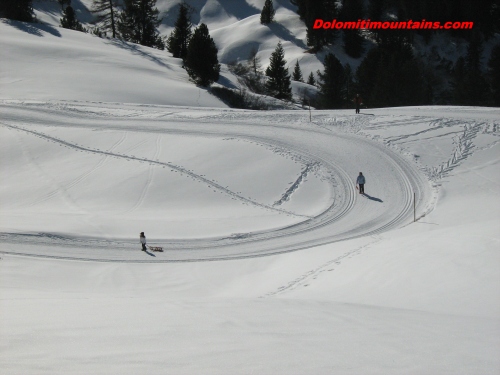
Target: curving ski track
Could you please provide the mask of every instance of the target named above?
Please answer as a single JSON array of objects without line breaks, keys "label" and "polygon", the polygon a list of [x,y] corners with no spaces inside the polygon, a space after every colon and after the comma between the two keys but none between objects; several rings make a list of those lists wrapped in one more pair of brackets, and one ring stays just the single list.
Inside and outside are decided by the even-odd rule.
[{"label": "curving ski track", "polygon": [[[57,236],[45,234],[0,233],[2,244],[1,253],[50,258],[108,262],[187,262],[247,258],[289,252],[349,239],[377,234],[410,223],[413,218],[413,193],[417,193],[419,210],[427,209],[431,194],[429,182],[413,164],[383,145],[359,136],[333,132],[328,129],[305,121],[283,124],[280,112],[269,112],[268,121],[253,123],[253,112],[236,112],[213,110],[214,114],[195,119],[169,113],[168,121],[156,112],[164,108],[141,106],[141,118],[117,118],[110,113],[106,115],[69,109],[62,105],[53,106],[37,103],[32,105],[4,103],[0,105],[7,113],[0,125],[14,131],[23,132],[85,152],[99,153],[109,157],[125,158],[129,160],[167,166],[185,175],[203,182],[240,201],[284,214],[302,217],[299,223],[275,230],[238,234],[227,237],[160,241],[159,245],[166,249],[164,253],[149,256],[137,250],[136,240],[113,240]],[[327,181],[332,184],[335,195],[333,203],[317,216],[309,217],[248,199],[194,172],[172,164],[135,156],[85,147],[30,129],[31,124],[67,127],[97,128],[166,134],[188,134],[211,137],[230,137],[249,140],[289,151],[300,156],[311,165],[319,165]],[[366,198],[358,195],[353,182],[360,166],[371,172],[366,193],[373,191],[384,192],[384,196]],[[85,103],[85,109],[94,106],[99,108],[100,104]],[[143,118],[148,109],[152,112],[150,118]]]}]

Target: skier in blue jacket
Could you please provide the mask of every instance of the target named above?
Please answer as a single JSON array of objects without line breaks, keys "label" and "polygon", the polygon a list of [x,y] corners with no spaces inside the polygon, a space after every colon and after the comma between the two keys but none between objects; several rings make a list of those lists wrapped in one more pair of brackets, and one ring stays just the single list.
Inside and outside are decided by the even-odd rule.
[{"label": "skier in blue jacket", "polygon": [[356,182],[359,187],[359,192],[360,194],[364,194],[364,190],[365,178],[362,173],[361,171],[358,176]]}]

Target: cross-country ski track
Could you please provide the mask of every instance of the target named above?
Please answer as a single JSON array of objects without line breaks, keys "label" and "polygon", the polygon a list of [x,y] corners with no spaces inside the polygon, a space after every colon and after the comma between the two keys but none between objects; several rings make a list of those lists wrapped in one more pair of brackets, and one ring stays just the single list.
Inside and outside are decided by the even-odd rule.
[{"label": "cross-country ski track", "polygon": [[[309,120],[307,113],[294,111],[261,113],[229,110],[71,102],[35,102],[5,101],[0,105],[3,114],[0,126],[5,153],[18,152],[23,161],[24,177],[36,170],[51,188],[42,194],[38,191],[16,202],[15,209],[29,216],[30,208],[48,204],[53,199],[64,199],[60,214],[81,218],[103,235],[88,230],[65,232],[55,227],[51,230],[38,229],[35,224],[28,228],[5,225],[0,234],[3,254],[105,262],[165,262],[221,260],[254,257],[300,250],[344,240],[378,234],[413,222],[413,198],[416,193],[418,215],[424,215],[432,209],[433,191],[428,180],[417,165],[383,144],[358,135],[333,130]],[[194,225],[189,235],[156,234],[147,241],[165,249],[164,253],[148,254],[140,251],[135,235],[144,229],[138,216],[135,232],[129,233],[102,228],[112,219],[116,228],[121,214],[132,219],[142,209],[154,179],[160,173],[169,185],[169,176],[175,175],[187,183],[200,185],[219,196],[276,218],[257,230],[236,223],[241,229],[236,232],[225,233],[219,227],[216,236],[208,236]],[[164,149],[163,140],[179,135],[187,139],[246,143],[297,163],[299,173],[283,183],[283,189],[276,199],[267,201],[249,196],[232,187],[232,181],[218,182],[214,177],[163,156]],[[73,192],[83,190],[79,185],[96,179],[94,186],[103,186],[94,194],[112,197],[114,193],[96,171],[104,169],[119,170],[125,162],[130,170],[146,166],[144,178],[133,179],[137,196],[128,209],[114,206],[112,214],[96,212]],[[54,165],[72,163],[72,156],[78,153],[93,160],[94,166],[62,182],[46,171],[53,166],[44,165],[36,152],[49,154],[54,147],[60,147],[62,160],[56,160]],[[314,175],[328,195],[313,214],[289,203],[300,192],[309,175]],[[354,180],[361,169],[367,175],[366,196],[357,195]],[[165,220],[159,210],[150,209],[154,214],[155,225],[163,224],[168,229],[173,224],[172,213]],[[102,142],[104,131],[110,140],[109,147]],[[27,144],[35,145],[36,151],[29,151]],[[19,183],[29,185],[29,180]]]}]

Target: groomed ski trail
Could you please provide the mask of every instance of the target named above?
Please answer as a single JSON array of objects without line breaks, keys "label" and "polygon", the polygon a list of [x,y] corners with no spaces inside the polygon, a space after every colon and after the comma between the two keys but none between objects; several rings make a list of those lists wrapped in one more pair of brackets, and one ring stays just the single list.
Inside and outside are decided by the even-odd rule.
[{"label": "groomed ski trail", "polygon": [[[120,239],[90,238],[59,235],[55,237],[49,233],[0,233],[3,244],[1,253],[51,258],[107,262],[188,262],[247,258],[289,252],[359,237],[375,235],[410,223],[413,219],[413,193],[418,197],[417,208],[419,212],[427,211],[433,194],[430,184],[422,172],[410,161],[382,144],[354,134],[343,134],[299,120],[287,124],[282,121],[291,115],[272,112],[264,119],[252,124],[253,113],[249,111],[203,110],[200,116],[194,108],[181,109],[188,114],[172,116],[167,120],[158,113],[168,108],[141,105],[141,118],[113,116],[113,110],[120,110],[117,104],[111,108],[101,103],[84,103],[76,113],[72,107],[40,103],[4,103],[0,106],[8,113],[1,125],[12,130],[24,132],[51,142],[56,142],[81,152],[97,153],[116,158],[168,167],[190,177],[201,181],[247,204],[299,218],[297,223],[286,227],[213,238],[175,239],[163,238],[156,241],[166,252],[147,258],[137,248],[135,239]],[[158,136],[172,134],[241,139],[248,140],[298,155],[319,170],[324,179],[329,183],[334,194],[331,205],[313,218],[244,197],[204,176],[170,163],[148,158],[81,146],[30,128],[33,125],[70,128],[105,129],[111,131],[145,132]],[[359,199],[353,180],[361,169],[367,177],[366,191],[376,199]],[[301,177],[283,196],[298,190]],[[95,108],[86,114],[83,108]],[[151,110],[150,117],[144,114]]]}]

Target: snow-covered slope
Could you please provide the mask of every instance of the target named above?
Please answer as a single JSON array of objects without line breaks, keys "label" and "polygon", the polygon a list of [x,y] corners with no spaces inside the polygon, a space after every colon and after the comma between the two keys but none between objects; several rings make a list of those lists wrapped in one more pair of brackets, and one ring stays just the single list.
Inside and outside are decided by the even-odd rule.
[{"label": "snow-covered slope", "polygon": [[154,104],[189,105],[212,107],[226,107],[226,105],[205,90],[197,87],[191,82],[179,59],[174,59],[166,52],[114,40],[101,39],[84,33],[38,24],[31,24],[0,20],[0,38],[2,47],[0,66],[0,97],[39,100],[56,99]]},{"label": "snow-covered slope", "polygon": [[[296,12],[296,7],[287,0],[274,0],[273,5],[276,12],[275,17],[275,22],[267,26],[260,24],[260,16],[265,0],[189,0],[188,4],[191,8],[191,21],[195,27],[202,22],[206,24],[219,50],[219,61],[223,64],[248,59],[251,49],[256,49],[264,70],[268,66],[270,56],[279,41],[282,42],[288,67],[291,72],[297,60],[299,61],[304,77],[323,69],[322,62],[326,53],[333,52],[344,64],[349,63],[354,70],[360,63],[360,59],[354,59],[345,54],[339,42],[334,46],[326,48],[322,53],[316,54],[305,53],[310,48],[306,46],[306,29]],[[159,26],[159,31],[162,36],[168,37],[173,29],[178,15],[178,7],[182,0],[158,0],[156,4],[162,20]],[[60,7],[56,1],[34,0],[35,14],[40,21],[55,28],[59,29],[61,14]],[[76,0],[73,5],[80,21],[89,28],[94,27],[92,14],[88,11],[92,8],[92,0]],[[365,46],[370,47],[372,42],[367,41]]]},{"label": "snow-covered slope", "polygon": [[[500,208],[499,140],[500,110],[496,108],[452,107],[418,107],[363,110],[359,116],[349,111],[312,111],[312,122],[307,111],[243,111],[227,109],[219,100],[190,83],[179,62],[163,52],[57,28],[58,9],[53,2],[42,2],[46,9],[37,13],[47,26],[0,21],[0,346],[1,374],[165,374],[251,374],[496,374],[500,372],[500,266],[498,225]],[[286,0],[278,1],[277,17],[281,23],[265,30],[257,21],[263,1],[199,0],[199,19],[217,26],[211,29],[225,60],[245,55],[253,43],[260,45],[263,63],[279,38],[284,38],[287,54],[299,56],[297,19]],[[165,247],[165,253],[141,252],[137,234],[145,230],[149,244]],[[356,194],[354,179],[361,170],[367,176],[366,197]],[[176,15],[168,14],[161,29],[167,32]],[[413,192],[416,196],[417,223],[413,223]],[[171,9],[178,1],[163,1],[158,6]],[[235,81],[223,66],[225,83]],[[72,1],[83,14],[86,2]]]},{"label": "snow-covered slope", "polygon": [[[348,111],[313,111],[311,123],[306,112],[260,112],[120,104],[3,100],[2,105],[1,138],[2,161],[1,220],[2,329],[0,362],[5,374],[86,372],[99,373],[233,373],[437,373],[496,373],[500,368],[498,358],[500,323],[498,232],[499,193],[498,109],[446,107],[373,110],[357,116]],[[140,252],[136,235],[145,230],[149,243],[165,247],[165,253]],[[355,194],[353,181],[360,169],[367,175],[366,198]],[[417,191],[417,223],[412,224],[412,191]],[[230,257],[244,259],[204,262],[192,261]],[[260,255],[302,249],[279,255]]]}]

